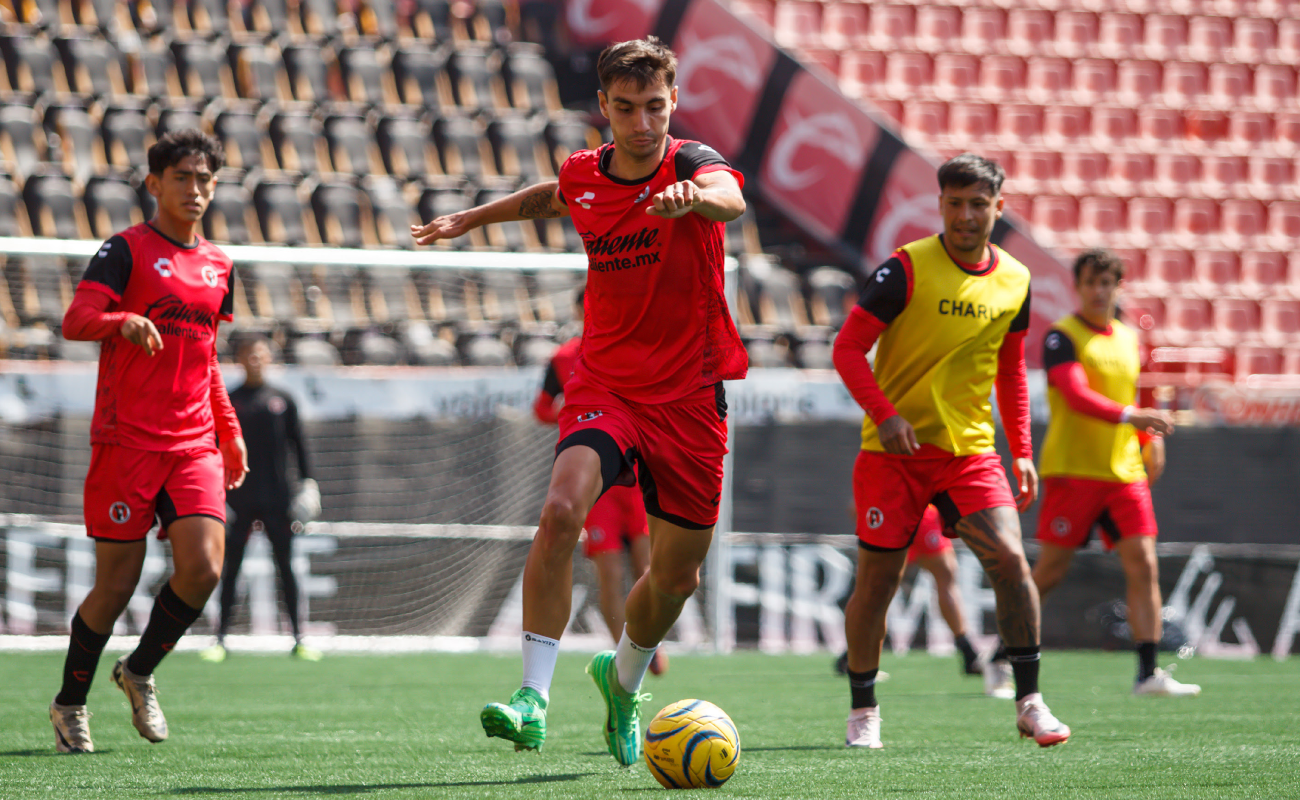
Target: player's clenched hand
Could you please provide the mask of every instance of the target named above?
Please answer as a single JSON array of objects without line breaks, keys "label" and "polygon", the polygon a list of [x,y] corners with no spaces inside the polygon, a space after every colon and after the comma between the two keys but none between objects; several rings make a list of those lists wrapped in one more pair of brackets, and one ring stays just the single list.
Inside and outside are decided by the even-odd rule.
[{"label": "player's clenched hand", "polygon": [[1171,414],[1165,410],[1146,408],[1135,408],[1130,412],[1128,422],[1137,429],[1153,435],[1169,435],[1173,433],[1174,427]]},{"label": "player's clenched hand", "polygon": [[1016,458],[1012,464],[1012,471],[1017,483],[1017,492],[1016,499],[1018,510],[1024,513],[1037,498],[1039,489],[1039,478],[1031,458]]},{"label": "player's clenched hand", "polygon": [[242,485],[249,470],[247,449],[244,441],[240,436],[221,442],[220,447],[224,469],[224,483],[227,491],[235,489]]},{"label": "player's clenched hand", "polygon": [[907,420],[896,414],[882,422],[878,427],[878,437],[886,452],[894,454],[912,455],[920,448],[914,429]]},{"label": "player's clenched hand", "polygon": [[669,219],[679,218],[690,212],[703,201],[700,188],[691,180],[676,182],[650,198],[651,204],[646,210],[649,214]]},{"label": "player's clenched hand", "polygon": [[163,344],[160,334],[152,322],[146,317],[139,315],[132,315],[123,322],[119,330],[120,334],[130,342],[139,346],[145,350],[148,356],[152,356],[163,349]]},{"label": "player's clenched hand", "polygon": [[467,211],[463,211],[439,217],[424,225],[415,225],[411,226],[412,235],[419,245],[430,245],[440,240],[453,239],[462,236],[474,227]]}]

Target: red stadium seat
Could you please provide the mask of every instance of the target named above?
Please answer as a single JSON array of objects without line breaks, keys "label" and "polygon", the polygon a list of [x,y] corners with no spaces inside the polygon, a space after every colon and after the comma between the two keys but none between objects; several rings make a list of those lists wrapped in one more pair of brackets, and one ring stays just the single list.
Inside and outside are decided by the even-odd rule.
[{"label": "red stadium seat", "polygon": [[941,98],[955,100],[974,100],[974,91],[979,82],[980,62],[978,56],[946,53],[936,56],[934,60],[934,93]]},{"label": "red stadium seat", "polygon": [[1251,96],[1252,86],[1250,67],[1235,63],[1216,63],[1209,67],[1209,101],[1216,107],[1232,110],[1241,106],[1245,98]]},{"label": "red stadium seat", "polygon": [[873,5],[871,9],[869,42],[873,48],[889,52],[911,48],[915,30],[915,13],[913,7],[901,5]]},{"label": "red stadium seat", "polygon": [[1217,207],[1214,201],[1198,198],[1181,197],[1175,201],[1174,218],[1175,233],[1183,237],[1191,237],[1187,244],[1192,244],[1198,239],[1216,234],[1218,230]]},{"label": "red stadium seat", "polygon": [[859,3],[847,2],[827,4],[822,13],[822,39],[826,46],[837,49],[857,49],[867,46],[869,28],[868,7]]},{"label": "red stadium seat", "polygon": [[1210,304],[1205,299],[1182,296],[1172,296],[1165,299],[1165,319],[1157,337],[1160,341],[1179,346],[1185,346],[1204,341],[1209,335],[1212,323]]},{"label": "red stadium seat", "polygon": [[1073,63],[1073,85],[1076,101],[1087,104],[1105,102],[1115,91],[1115,62],[1104,59],[1080,59]]},{"label": "red stadium seat", "polygon": [[1098,148],[1113,149],[1124,148],[1137,133],[1137,117],[1135,111],[1129,108],[1109,106],[1095,106],[1092,110],[1092,130],[1094,143]]},{"label": "red stadium seat", "polygon": [[1138,197],[1128,201],[1129,236],[1132,243],[1136,246],[1156,244],[1165,236],[1171,227],[1171,214],[1170,201],[1164,198]]},{"label": "red stadium seat", "polygon": [[1061,154],[1061,186],[1064,192],[1077,196],[1093,194],[1103,190],[1102,183],[1106,176],[1108,168],[1107,155],[1103,152],[1084,150],[1070,150]]},{"label": "red stadium seat", "polygon": [[995,133],[995,110],[992,105],[981,103],[952,103],[949,107],[949,132],[953,143],[959,146],[978,146],[992,138]]},{"label": "red stadium seat", "polygon": [[1259,341],[1260,313],[1259,306],[1254,300],[1220,297],[1211,300],[1214,333],[1213,338],[1220,345],[1229,346]]},{"label": "red stadium seat", "polygon": [[1229,119],[1228,145],[1236,152],[1243,154],[1258,153],[1260,148],[1268,145],[1272,137],[1272,117],[1265,112],[1233,111]]},{"label": "red stadium seat", "polygon": [[1194,60],[1208,63],[1222,60],[1231,44],[1232,38],[1231,22],[1227,17],[1209,16],[1197,16],[1189,19],[1188,54]]},{"label": "red stadium seat", "polygon": [[877,99],[870,100],[871,106],[875,108],[880,114],[892,121],[896,125],[901,128],[903,124],[903,117],[904,111],[902,102],[889,99]]},{"label": "red stadium seat", "polygon": [[1105,196],[1084,197],[1079,202],[1079,233],[1083,241],[1095,240],[1099,238],[1103,241],[1114,237],[1116,233],[1123,231],[1125,220],[1125,204],[1120,198]]},{"label": "red stadium seat", "polygon": [[1254,81],[1254,101],[1257,108],[1271,110],[1286,107],[1296,107],[1296,83],[1294,66],[1287,64],[1262,64],[1255,68]]},{"label": "red stadium seat", "polygon": [[841,55],[840,70],[840,81],[847,93],[855,96],[878,97],[882,96],[885,83],[885,56],[881,53],[870,51],[847,51]]},{"label": "red stadium seat", "polygon": [[1070,91],[1072,78],[1070,62],[1062,58],[1042,57],[1029,58],[1027,68],[1026,89],[1028,97],[1036,103],[1050,104],[1065,96]]},{"label": "red stadium seat", "polygon": [[1073,198],[1059,196],[1043,195],[1034,199],[1032,206],[1032,218],[1035,231],[1055,241],[1071,240],[1075,237],[1079,222],[1078,207]]},{"label": "red stadium seat", "polygon": [[1300,247],[1300,202],[1290,201],[1277,201],[1268,205],[1268,233],[1275,247],[1282,250],[1293,251]]},{"label": "red stadium seat", "polygon": [[959,8],[950,6],[925,5],[918,9],[916,21],[916,38],[915,43],[918,49],[929,52],[950,52],[955,49],[961,34],[961,12]]},{"label": "red stadium seat", "polygon": [[925,141],[931,143],[946,138],[948,131],[948,122],[947,107],[944,102],[920,100],[903,103],[903,125],[908,132],[915,134]]},{"label": "red stadium seat", "polygon": [[1240,278],[1238,256],[1234,251],[1204,249],[1194,252],[1194,278],[1189,284],[1189,288],[1199,295],[1212,298],[1235,292]]},{"label": "red stadium seat", "polygon": [[1146,273],[1146,259],[1144,250],[1121,247],[1108,248],[1122,260],[1124,269],[1123,278],[1126,288],[1135,290],[1144,284]]},{"label": "red stadium seat", "polygon": [[800,48],[805,66],[820,68],[830,79],[834,80],[839,75],[841,51],[823,47],[814,47],[806,45]]},{"label": "red stadium seat", "polygon": [[1042,141],[1043,127],[1043,109],[1039,105],[1007,104],[997,107],[998,135],[1003,144],[1008,147],[1037,146]]},{"label": "red stadium seat", "polygon": [[962,20],[962,46],[965,51],[975,53],[995,52],[1003,47],[1006,36],[1005,14],[1001,9],[990,7],[969,6],[964,10]]},{"label": "red stadium seat", "polygon": [[1245,185],[1246,191],[1254,198],[1266,201],[1285,199],[1293,199],[1296,195],[1294,163],[1291,159],[1273,156],[1255,156],[1248,159],[1248,179]]},{"label": "red stadium seat", "polygon": [[1049,45],[1053,37],[1053,16],[1050,11],[1043,9],[1030,9],[1012,8],[1008,14],[1008,48],[1011,52],[1027,56],[1036,54]]},{"label": "red stadium seat", "polygon": [[1272,20],[1243,14],[1234,20],[1233,56],[1235,60],[1247,63],[1260,63],[1269,59],[1276,44],[1276,30]]},{"label": "red stadium seat", "polygon": [[1281,373],[1289,376],[1296,375],[1300,375],[1300,345],[1285,345],[1281,348],[1282,358]]},{"label": "red stadium seat", "polygon": [[1243,294],[1250,297],[1259,298],[1285,291],[1287,264],[1285,254],[1277,251],[1248,251],[1240,253],[1240,281],[1239,286]]},{"label": "red stadium seat", "polygon": [[1142,26],[1140,17],[1134,14],[1114,13],[1103,13],[1100,18],[1099,47],[1101,53],[1110,58],[1132,58],[1136,56],[1140,47],[1142,38]]},{"label": "red stadium seat", "polygon": [[1280,154],[1287,155],[1300,153],[1300,112],[1283,112],[1273,114],[1273,146]]},{"label": "red stadium seat", "polygon": [[1160,64],[1156,61],[1130,61],[1121,61],[1118,68],[1118,99],[1127,105],[1137,107],[1156,100],[1161,91],[1162,72]]},{"label": "red stadium seat", "polygon": [[930,58],[927,54],[907,52],[892,52],[886,58],[886,94],[899,99],[913,99],[929,94],[933,72]]},{"label": "red stadium seat", "polygon": [[1125,322],[1139,331],[1139,336],[1143,332],[1149,333],[1161,327],[1164,323],[1165,315],[1164,304],[1162,300],[1158,298],[1133,292],[1128,292],[1121,296],[1120,303],[1121,312],[1120,317]]},{"label": "red stadium seat", "polygon": [[1028,222],[1032,220],[1033,210],[1033,202],[1030,197],[1016,193],[1011,193],[1004,191],[1002,195],[1005,202],[1004,211],[1006,213],[1012,214],[1020,220]]},{"label": "red stadium seat", "polygon": [[1282,63],[1295,63],[1300,62],[1300,18],[1280,19],[1277,24],[1277,58]]},{"label": "red stadium seat", "polygon": [[774,4],[768,0],[732,0],[731,9],[743,16],[747,15],[761,22],[765,28],[770,29],[774,28],[775,14]]},{"label": "red stadium seat", "polygon": [[1098,19],[1095,14],[1080,10],[1061,10],[1055,16],[1055,47],[1058,54],[1067,57],[1080,57],[1090,54],[1098,44]]},{"label": "red stadium seat", "polygon": [[1267,213],[1262,203],[1254,200],[1238,199],[1230,199],[1223,202],[1220,210],[1223,241],[1232,247],[1252,247],[1265,234],[1267,226]]},{"label": "red stadium seat", "polygon": [[1185,136],[1184,118],[1179,110],[1158,106],[1145,106],[1138,111],[1138,126],[1142,149],[1152,152],[1166,152],[1174,148],[1182,149]]},{"label": "red stadium seat", "polygon": [[1145,267],[1146,283],[1150,290],[1160,292],[1171,291],[1179,291],[1191,281],[1193,275],[1192,258],[1188,250],[1177,249],[1152,248],[1146,251]]},{"label": "red stadium seat", "polygon": [[1153,14],[1145,17],[1143,23],[1144,51],[1147,58],[1164,61],[1183,58],[1186,50],[1188,34],[1186,20],[1183,16],[1170,14]]},{"label": "red stadium seat", "polygon": [[1155,156],[1155,171],[1152,186],[1158,195],[1176,198],[1188,196],[1194,185],[1199,183],[1201,178],[1201,160],[1189,154],[1178,152],[1160,153]]},{"label": "red stadium seat", "polygon": [[1081,143],[1090,131],[1090,110],[1084,106],[1052,105],[1044,108],[1044,138],[1049,146],[1064,148]]},{"label": "red stadium seat", "polygon": [[1272,298],[1263,300],[1261,304],[1261,334],[1264,342],[1277,346],[1289,344],[1295,345],[1300,337],[1300,300]]},{"label": "red stadium seat", "polygon": [[[1164,92],[1165,102],[1174,107],[1180,107],[1197,102],[1206,93],[1206,77],[1204,65],[1190,62],[1167,62],[1164,66]],[[1225,65],[1214,65],[1213,69]]]},{"label": "red stadium seat", "polygon": [[1246,180],[1246,161],[1241,157],[1229,155],[1208,155],[1202,159],[1202,177],[1201,188],[1210,197],[1230,197],[1243,188]]},{"label": "red stadium seat", "polygon": [[1013,56],[990,55],[983,58],[980,65],[980,79],[981,91],[985,99],[995,102],[1008,102],[1017,99],[1025,91],[1026,66],[1023,59]]},{"label": "red stadium seat", "polygon": [[800,0],[776,0],[774,16],[774,35],[779,45],[791,47],[821,47],[822,15],[822,7],[819,3],[807,2]]},{"label": "red stadium seat", "polygon": [[1279,348],[1256,345],[1242,345],[1234,348],[1235,377],[1237,381],[1241,381],[1251,375],[1266,374],[1278,374],[1283,372],[1283,351]]},{"label": "red stadium seat", "polygon": [[1013,168],[1011,177],[1008,182],[1014,192],[1030,195],[1049,194],[1056,192],[1061,168],[1061,154],[1051,151],[1019,149],[1015,151],[1012,157]]},{"label": "red stadium seat", "polygon": [[1132,196],[1143,192],[1153,176],[1153,157],[1149,154],[1125,150],[1112,153],[1109,158],[1109,171],[1107,185],[1112,193],[1122,196]]}]

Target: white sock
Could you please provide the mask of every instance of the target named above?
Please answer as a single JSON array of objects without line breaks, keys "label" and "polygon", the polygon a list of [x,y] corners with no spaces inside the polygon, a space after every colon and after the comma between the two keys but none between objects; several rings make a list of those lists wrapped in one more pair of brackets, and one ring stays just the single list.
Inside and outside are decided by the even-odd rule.
[{"label": "white sock", "polygon": [[552,682],[558,656],[559,642],[560,641],[525,631],[522,635],[522,650],[523,674],[522,687],[535,689],[545,700],[549,701],[549,688]]},{"label": "white sock", "polygon": [[646,648],[636,644],[630,640],[625,627],[617,646],[615,658],[616,672],[620,683],[626,692],[634,693],[640,688],[646,672],[659,645]]}]

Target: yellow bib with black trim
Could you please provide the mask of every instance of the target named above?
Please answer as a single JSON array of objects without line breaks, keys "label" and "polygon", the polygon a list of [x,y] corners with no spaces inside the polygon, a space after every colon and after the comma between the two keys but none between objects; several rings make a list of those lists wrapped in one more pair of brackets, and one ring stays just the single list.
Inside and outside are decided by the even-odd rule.
[{"label": "yellow bib with black trim", "polygon": [[[1044,476],[1064,476],[1130,483],[1147,479],[1136,429],[1128,423],[1115,424],[1073,411],[1060,391],[1049,384],[1048,395],[1051,418],[1042,447],[1040,473]],[[1136,397],[1136,384],[1140,369],[1138,339],[1134,330],[1115,319],[1110,335],[1095,330],[1074,314],[1055,322],[1049,335],[1057,334],[1067,337],[1073,345],[1076,358],[1083,366],[1090,388],[1123,406],[1133,405]]]},{"label": "yellow bib with black trim", "polygon": [[[1012,323],[1026,301],[1030,283],[1030,269],[999,248],[997,266],[987,275],[972,275],[956,265],[936,235],[902,246],[912,262],[913,290],[904,309],[881,334],[873,369],[882,391],[903,418],[913,426],[919,443],[933,445],[959,456],[994,452],[994,425],[990,396],[997,370],[998,352]],[[883,452],[875,423],[867,415],[862,428],[862,450]]]}]

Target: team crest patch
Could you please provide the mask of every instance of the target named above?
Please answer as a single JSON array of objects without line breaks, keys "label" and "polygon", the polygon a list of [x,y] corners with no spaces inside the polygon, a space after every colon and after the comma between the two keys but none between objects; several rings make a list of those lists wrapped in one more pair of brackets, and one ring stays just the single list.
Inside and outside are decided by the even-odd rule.
[{"label": "team crest patch", "polygon": [[205,265],[201,271],[201,275],[204,281],[209,287],[214,288],[218,287],[219,277],[217,270],[210,265]]},{"label": "team crest patch", "polygon": [[581,415],[577,418],[577,422],[582,423],[588,422],[594,420],[603,415],[603,411],[597,410]]},{"label": "team crest patch", "polygon": [[130,520],[131,514],[130,507],[124,502],[118,501],[111,504],[109,511],[109,517],[115,524],[123,524]]},{"label": "team crest patch", "polygon": [[1054,534],[1059,537],[1065,537],[1070,533],[1071,529],[1070,521],[1064,517],[1056,517],[1051,524],[1051,529]]},{"label": "team crest patch", "polygon": [[866,518],[866,523],[870,529],[878,529],[884,523],[884,515],[882,511],[876,507],[872,507],[867,511]]}]

